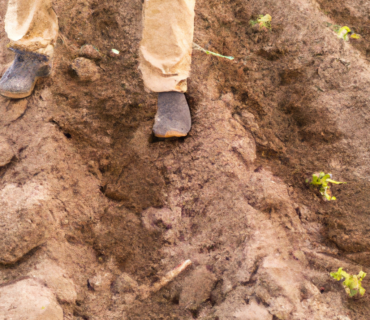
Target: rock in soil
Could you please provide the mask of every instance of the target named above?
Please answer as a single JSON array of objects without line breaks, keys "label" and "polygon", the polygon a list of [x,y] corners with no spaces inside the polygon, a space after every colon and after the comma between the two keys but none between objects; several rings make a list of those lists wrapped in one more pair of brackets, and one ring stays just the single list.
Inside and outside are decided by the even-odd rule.
[{"label": "rock in soil", "polygon": [[53,218],[47,205],[47,201],[50,197],[47,185],[40,185],[31,181],[21,186],[9,183],[0,192],[0,224],[2,228],[0,235],[0,263],[6,264],[15,263],[27,253],[34,248],[45,242],[49,229],[53,224]]},{"label": "rock in soil", "polygon": [[29,278],[9,284],[2,285],[0,288],[0,319],[29,320],[63,320],[63,311],[61,307],[57,302],[55,297],[52,292],[36,280]]},{"label": "rock in soil", "polygon": [[74,283],[66,274],[66,272],[52,261],[46,260],[35,266],[35,269],[29,272],[29,276],[39,279],[43,283],[54,293],[60,302],[69,303],[75,303],[77,296]]}]

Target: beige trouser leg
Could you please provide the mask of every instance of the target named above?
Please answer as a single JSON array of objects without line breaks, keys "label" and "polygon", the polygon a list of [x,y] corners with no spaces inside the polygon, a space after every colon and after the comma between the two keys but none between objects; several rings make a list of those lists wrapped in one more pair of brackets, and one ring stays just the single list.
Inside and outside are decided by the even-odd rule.
[{"label": "beige trouser leg", "polygon": [[57,17],[52,8],[52,0],[9,0],[5,21],[5,29],[9,39],[11,40],[8,47],[27,51],[35,52],[51,56],[53,55],[53,50],[58,34],[58,22]]},{"label": "beige trouser leg", "polygon": [[148,91],[157,92],[163,92],[172,91],[185,92],[187,89],[187,80],[190,70],[194,26],[194,14],[195,0],[145,0],[144,9],[144,26],[140,50],[140,63],[139,67],[142,73],[145,86]]}]

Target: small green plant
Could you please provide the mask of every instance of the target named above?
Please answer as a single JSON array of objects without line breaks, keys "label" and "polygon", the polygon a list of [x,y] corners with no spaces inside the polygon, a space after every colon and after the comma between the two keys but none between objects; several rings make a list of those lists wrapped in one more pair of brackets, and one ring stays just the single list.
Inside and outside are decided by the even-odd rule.
[{"label": "small green plant", "polygon": [[[323,172],[319,172],[321,173],[314,173],[312,176],[312,181],[309,183],[312,185],[319,188],[320,193],[324,196],[326,200],[331,201],[331,200],[335,200],[337,199],[333,196],[331,194],[329,183],[336,184],[344,184],[347,182],[340,182],[333,180],[332,181],[332,176],[330,173],[326,174]],[[310,182],[307,179],[306,182]]]},{"label": "small green plant", "polygon": [[259,15],[257,19],[258,20],[250,20],[251,27],[259,23],[260,29],[269,30],[267,29],[271,30],[271,25],[272,17],[268,14],[264,15]]},{"label": "small green plant", "polygon": [[329,23],[327,23],[327,26],[331,28],[333,31],[337,33],[338,38],[342,39],[346,41],[349,41],[350,38],[356,39],[360,39],[361,37],[361,36],[355,33],[347,26],[342,26]]},{"label": "small green plant", "polygon": [[359,39],[360,37],[359,35],[354,33],[349,27],[345,26],[342,26],[337,33],[338,37],[346,41],[349,41],[349,36],[350,38]]},{"label": "small green plant", "polygon": [[358,292],[362,297],[364,295],[366,290],[362,287],[362,280],[366,277],[366,273],[362,271],[360,271],[358,275],[350,275],[341,269],[343,269],[344,268],[339,268],[337,272],[332,272],[331,271],[330,276],[336,280],[341,281],[343,278],[344,280],[342,284],[347,294],[351,297],[355,296]]},{"label": "small green plant", "polygon": [[193,43],[192,47],[193,47],[194,50],[196,50],[204,52],[204,53],[213,55],[219,57],[231,60],[234,60],[234,57],[230,56],[226,56],[210,51],[207,50],[198,45],[199,44]]}]

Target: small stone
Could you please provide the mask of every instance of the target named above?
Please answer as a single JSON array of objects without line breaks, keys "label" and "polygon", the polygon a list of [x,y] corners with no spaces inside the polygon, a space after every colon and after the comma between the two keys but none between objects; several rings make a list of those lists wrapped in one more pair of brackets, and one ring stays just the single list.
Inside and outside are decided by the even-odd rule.
[{"label": "small stone", "polygon": [[59,301],[67,303],[75,303],[77,295],[73,281],[65,276],[64,270],[57,265],[51,261],[44,261],[36,266],[35,270],[32,271],[28,274],[39,279],[44,283],[53,291],[59,300]]},{"label": "small stone", "polygon": [[109,273],[99,273],[94,276],[95,277],[90,278],[88,282],[90,287],[95,291],[103,291],[110,290],[110,288],[112,281],[112,275]]},{"label": "small stone", "polygon": [[14,153],[12,149],[9,144],[5,141],[1,139],[0,140],[0,167],[2,167],[10,163],[14,156]]},{"label": "small stone", "polygon": [[28,278],[14,283],[0,287],[0,319],[21,319],[44,320],[46,319],[51,320],[63,320],[63,310],[57,302],[55,297],[51,291],[36,280]]},{"label": "small stone", "polygon": [[[119,57],[120,53],[118,50],[114,49],[113,49],[109,51],[108,56],[112,58],[114,58]],[[116,51],[113,51],[114,50]]]},{"label": "small stone", "polygon": [[138,289],[138,285],[136,281],[130,277],[127,273],[122,273],[116,280],[114,283],[114,290],[119,293],[136,293]]},{"label": "small stone", "polygon": [[5,264],[15,263],[24,255],[34,248],[45,242],[48,236],[49,229],[53,224],[53,218],[48,207],[48,201],[50,198],[49,191],[46,185],[40,185],[37,183],[29,182],[21,186],[14,184],[8,184],[0,190],[0,224],[1,228],[0,237],[0,263]]},{"label": "small stone", "polygon": [[71,69],[75,72],[80,81],[91,82],[98,80],[100,77],[99,70],[95,63],[92,61],[88,59],[80,57],[81,58],[76,58],[71,65]]},{"label": "small stone", "polygon": [[79,56],[84,57],[89,59],[98,60],[102,59],[103,55],[99,52],[99,50],[92,45],[90,45],[89,44],[81,47],[79,52]]}]

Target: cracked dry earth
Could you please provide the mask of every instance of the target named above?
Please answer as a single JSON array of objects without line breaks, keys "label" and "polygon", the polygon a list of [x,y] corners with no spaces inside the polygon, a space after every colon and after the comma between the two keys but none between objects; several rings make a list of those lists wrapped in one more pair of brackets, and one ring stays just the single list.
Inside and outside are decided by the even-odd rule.
[{"label": "cracked dry earth", "polygon": [[[347,272],[370,271],[370,220],[369,201],[370,157],[368,143],[370,132],[369,2],[361,0],[251,0],[197,0],[194,42],[208,49],[236,57],[232,62],[194,51],[187,98],[191,108],[193,127],[187,138],[171,141],[157,141],[151,135],[157,96],[145,93],[138,69],[137,52],[141,34],[142,4],[140,0],[62,0],[53,2],[60,22],[60,38],[56,47],[53,76],[38,83],[33,96],[19,101],[0,99],[0,319],[53,319],[57,320],[138,319],[355,320],[370,319],[369,294],[355,299],[348,298],[340,284],[329,277],[329,273],[342,266]],[[326,202],[305,184],[305,179],[317,171],[331,172],[335,179],[349,183],[332,189],[338,201]],[[159,291],[145,298],[137,294],[139,286],[150,286],[186,259],[192,259],[192,266]],[[3,21],[7,0],[0,0],[0,60],[3,73],[14,57],[7,49]],[[347,24],[362,36],[361,40],[346,42],[339,39],[326,23]],[[267,12],[272,16],[272,30],[268,32],[249,26],[249,20]],[[364,288],[370,290],[369,277],[363,280]],[[120,55],[108,54],[112,48],[119,49]]]}]

